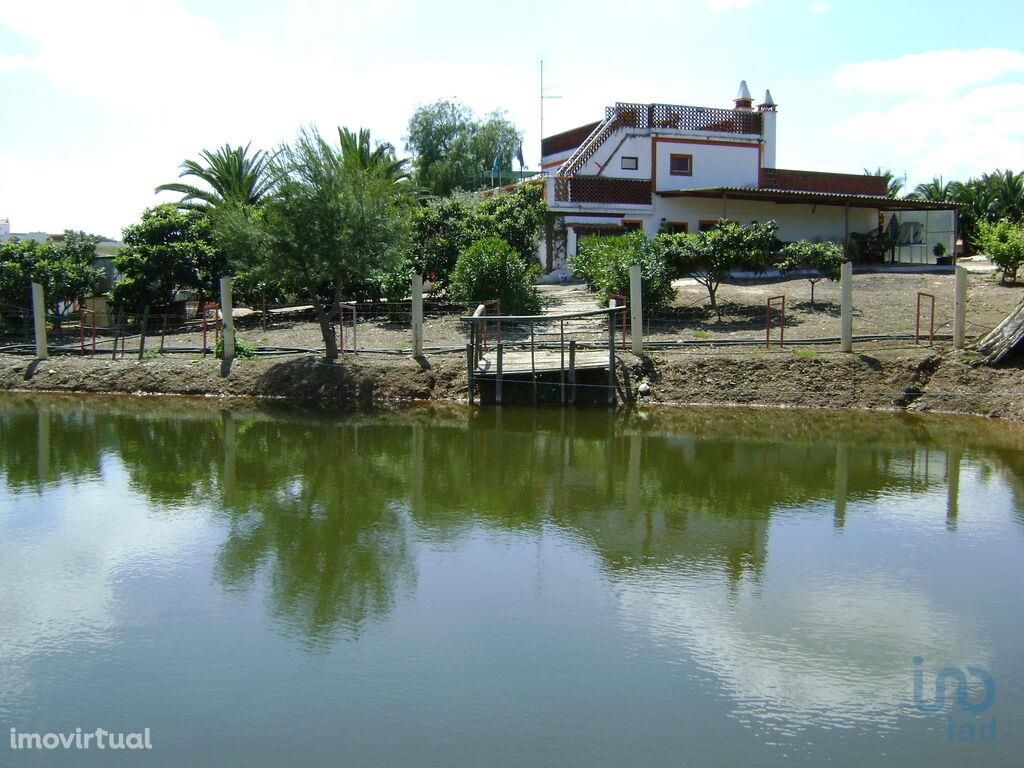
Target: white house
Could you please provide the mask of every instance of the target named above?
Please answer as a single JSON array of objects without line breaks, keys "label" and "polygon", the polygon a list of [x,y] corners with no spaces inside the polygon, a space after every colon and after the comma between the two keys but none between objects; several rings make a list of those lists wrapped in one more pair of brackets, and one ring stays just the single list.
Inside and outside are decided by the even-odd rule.
[{"label": "white house", "polygon": [[651,237],[662,231],[701,231],[726,218],[743,224],[775,220],[783,241],[803,239],[849,242],[851,236],[880,230],[889,244],[884,260],[899,263],[934,264],[936,243],[950,256],[954,252],[956,217],[954,207],[944,203],[889,199],[884,178],[859,174],[827,173],[778,168],[776,157],[778,107],[767,90],[763,102],[755,107],[745,81],[741,83],[732,109],[661,104],[618,103],[606,109],[604,119],[543,139],[542,149],[548,207],[566,226],[549,231],[541,258],[549,270],[563,267],[565,258],[575,253],[577,240],[589,234],[613,234],[641,228]]}]

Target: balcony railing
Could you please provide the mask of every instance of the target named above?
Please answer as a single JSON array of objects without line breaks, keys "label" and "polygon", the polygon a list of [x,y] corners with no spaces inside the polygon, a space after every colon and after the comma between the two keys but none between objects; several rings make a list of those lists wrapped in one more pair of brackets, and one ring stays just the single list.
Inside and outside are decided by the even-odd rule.
[{"label": "balcony railing", "polygon": [[761,135],[763,123],[761,112],[680,105],[624,103],[619,102],[613,107],[606,107],[606,119],[616,117],[617,127],[630,127],[640,129],[670,128],[691,131],[705,131],[723,133]]},{"label": "balcony railing", "polygon": [[566,177],[560,176],[554,178],[554,198],[556,202],[586,203],[632,205],[651,205],[652,188],[650,180],[613,178],[590,176],[580,176]]}]

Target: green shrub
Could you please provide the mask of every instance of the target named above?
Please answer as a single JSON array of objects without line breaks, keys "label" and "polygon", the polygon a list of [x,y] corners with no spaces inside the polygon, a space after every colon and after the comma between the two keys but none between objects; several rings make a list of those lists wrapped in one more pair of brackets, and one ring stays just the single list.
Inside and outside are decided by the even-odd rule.
[{"label": "green shrub", "polygon": [[839,279],[844,256],[842,247],[835,243],[829,242],[814,243],[804,240],[787,244],[781,251],[782,261],[775,265],[784,275],[795,271],[806,270],[811,273],[806,278],[811,284],[810,298],[812,309],[815,305],[814,291],[816,283],[824,279],[835,281]]},{"label": "green shrub", "polygon": [[471,304],[500,298],[502,314],[537,314],[541,307],[540,295],[534,283],[540,265],[528,266],[507,242],[499,238],[485,238],[476,241],[460,254],[456,262],[451,278],[450,290],[455,299]]},{"label": "green shrub", "polygon": [[[236,336],[234,340],[235,358],[240,359],[250,359],[255,357],[255,349],[251,344]],[[215,345],[215,357],[222,360],[224,355],[223,340],[223,335],[219,335]]]},{"label": "green shrub", "polygon": [[629,295],[629,273],[631,265],[640,264],[641,270],[643,307],[656,307],[670,303],[675,296],[675,290],[671,284],[671,277],[662,251],[642,232],[638,231],[620,236],[598,236],[588,237],[578,242],[578,253],[570,258],[569,267],[573,274],[585,280],[599,293],[602,303],[606,304],[612,294]]},{"label": "green shrub", "polygon": [[1002,279],[1016,282],[1017,272],[1024,262],[1024,227],[1004,219],[994,223],[980,221],[978,225],[979,235],[983,250],[990,260],[1002,270]]},{"label": "green shrub", "polygon": [[729,220],[721,220],[715,227],[695,234],[663,234],[658,236],[656,242],[658,250],[662,252],[672,276],[689,276],[705,287],[708,293],[711,307],[721,320],[722,314],[717,302],[716,296],[719,285],[735,269],[763,271],[769,255],[777,248],[777,226],[774,221],[743,226]]}]

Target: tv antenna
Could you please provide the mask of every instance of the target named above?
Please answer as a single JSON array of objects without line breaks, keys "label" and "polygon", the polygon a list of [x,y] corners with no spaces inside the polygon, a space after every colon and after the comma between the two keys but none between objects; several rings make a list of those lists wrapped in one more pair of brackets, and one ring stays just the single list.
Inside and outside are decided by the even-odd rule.
[{"label": "tv antenna", "polygon": [[541,173],[543,173],[543,149],[544,127],[544,104],[545,100],[560,99],[561,95],[550,95],[546,92],[558,86],[545,88],[544,83],[544,62],[541,58],[540,63],[540,138],[541,151],[540,153],[541,159],[539,165]]}]

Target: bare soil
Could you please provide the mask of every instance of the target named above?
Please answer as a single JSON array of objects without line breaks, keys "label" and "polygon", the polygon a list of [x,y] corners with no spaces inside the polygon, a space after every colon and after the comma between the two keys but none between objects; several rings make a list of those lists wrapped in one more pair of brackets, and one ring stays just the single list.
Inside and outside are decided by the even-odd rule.
[{"label": "bare soil", "polygon": [[[720,322],[709,309],[703,287],[682,281],[677,308],[654,318],[650,338],[666,341],[700,341],[700,346],[657,348],[641,359],[623,352],[619,357],[619,401],[644,404],[738,404],[780,407],[933,411],[983,415],[1024,422],[1024,354],[997,368],[982,366],[976,354],[952,352],[947,342],[917,345],[911,340],[855,344],[855,354],[841,354],[834,345],[778,347],[715,345],[719,341],[743,338],[764,341],[764,299],[784,293],[787,297],[787,339],[838,336],[838,285],[818,283],[815,308],[809,306],[809,285],[802,279],[725,284],[719,292],[724,314]],[[466,342],[466,326],[453,314],[426,318],[427,357],[414,359],[407,354],[411,341],[408,323],[401,318],[366,318],[358,327],[359,348],[389,349],[393,354],[345,354],[337,364],[323,361],[319,326],[302,316],[277,316],[265,330],[254,316],[241,320],[239,335],[258,347],[301,348],[317,352],[238,360],[227,370],[210,355],[183,353],[158,355],[140,361],[133,355],[112,361],[107,354],[88,357],[65,355],[38,362],[25,355],[0,355],[0,390],[69,391],[282,398],[337,404],[379,404],[414,401],[466,401],[467,393],[464,353],[430,351],[430,346],[459,350]],[[855,334],[912,334],[917,291],[936,296],[936,331],[950,332],[953,289],[952,274],[860,274],[854,277]],[[1024,286],[1003,285],[991,274],[972,274],[969,289],[969,335],[977,339],[999,323],[1024,296]],[[541,287],[549,313],[596,308],[596,298],[582,285]],[[603,318],[590,318],[565,332],[607,339]],[[202,335],[194,330],[165,339],[168,347],[199,347]],[[535,332],[559,335],[559,323],[548,323]],[[159,347],[158,335],[146,342],[150,351]],[[509,327],[508,337],[529,332]]]}]

